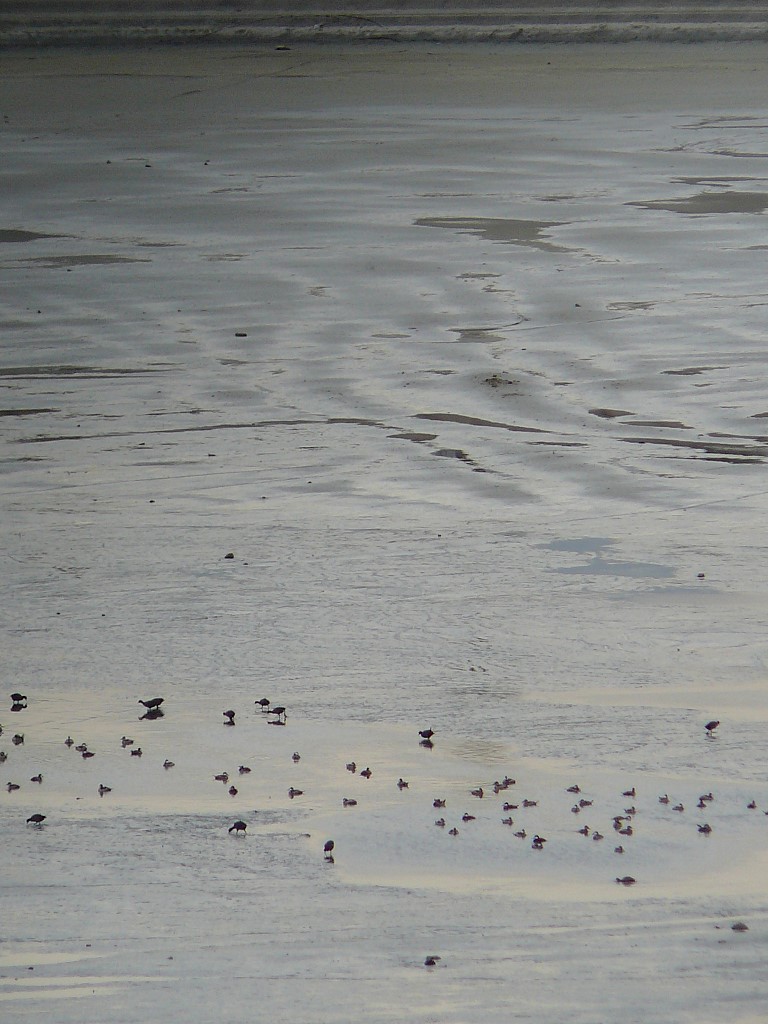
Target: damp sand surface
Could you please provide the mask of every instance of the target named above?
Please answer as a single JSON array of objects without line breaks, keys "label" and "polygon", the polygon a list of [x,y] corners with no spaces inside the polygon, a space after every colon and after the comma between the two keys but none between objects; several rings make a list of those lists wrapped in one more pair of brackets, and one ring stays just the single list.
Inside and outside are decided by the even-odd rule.
[{"label": "damp sand surface", "polygon": [[[765,49],[744,44],[688,47],[325,47],[13,52],[4,63],[4,190],[0,205],[0,268],[6,283],[0,356],[3,724],[0,805],[5,843],[0,988],[3,1021],[270,1021],[297,1024],[413,1022],[752,1022],[764,1019],[768,794],[764,544],[768,396],[764,385]],[[164,696],[163,717],[147,718],[138,700]],[[284,724],[253,702],[263,697],[288,708]]]}]

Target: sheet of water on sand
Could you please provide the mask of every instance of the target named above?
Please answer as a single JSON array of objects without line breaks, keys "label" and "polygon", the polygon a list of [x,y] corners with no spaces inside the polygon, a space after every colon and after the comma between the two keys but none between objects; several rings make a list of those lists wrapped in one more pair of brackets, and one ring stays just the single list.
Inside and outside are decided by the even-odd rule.
[{"label": "sheet of water on sand", "polygon": [[[2,668],[6,689],[28,699],[1,715],[4,859],[0,991],[3,1019],[75,1021],[469,1022],[754,1021],[764,1018],[766,975],[765,541],[766,65],[763,48],[745,47],[234,49],[10,54],[3,65],[2,322]],[[164,717],[140,717],[140,698],[165,697]],[[285,724],[253,703],[263,696],[287,708]]]}]

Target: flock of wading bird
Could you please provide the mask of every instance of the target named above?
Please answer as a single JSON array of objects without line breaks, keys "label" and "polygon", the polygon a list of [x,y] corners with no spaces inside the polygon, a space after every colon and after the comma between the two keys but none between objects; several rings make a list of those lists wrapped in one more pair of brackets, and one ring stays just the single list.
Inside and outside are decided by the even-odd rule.
[{"label": "flock of wading bird", "polygon": [[[634,834],[635,804],[631,805],[612,817],[612,826],[617,842],[613,852],[620,855],[625,852],[624,844]],[[254,701],[270,725],[285,726],[287,722],[287,708],[282,705],[274,705],[267,697]],[[516,779],[506,776],[487,787],[479,786],[469,791],[469,795],[481,800],[491,793],[498,797],[516,785]],[[510,812],[538,807],[538,800],[523,798],[514,802],[505,799],[502,805],[501,825],[512,827],[515,823]],[[145,710],[139,720],[157,720],[164,717],[164,697],[154,697],[137,701]],[[574,799],[570,812],[579,816],[594,804],[584,796],[579,784],[573,784],[564,791]],[[548,839],[536,833],[529,835],[525,828],[519,828],[512,834],[520,840],[531,839],[531,849],[543,850]],[[84,760],[96,756],[85,743],[76,744],[70,735],[63,744],[79,753]],[[12,713],[27,709],[27,696],[18,691],[10,695]],[[595,842],[603,841],[607,836],[585,824],[575,831]],[[358,772],[358,763],[351,761],[344,766],[348,772],[370,780],[373,773],[368,765]],[[141,757],[144,753],[131,737],[122,736],[121,747],[130,749],[130,756]],[[686,807],[680,802],[673,803],[667,793],[658,796],[658,803],[670,807],[672,812],[683,813]],[[420,746],[432,749],[435,733],[431,728],[418,732]],[[324,842],[323,852],[326,862],[334,863],[335,840],[330,839]],[[701,794],[696,804],[697,811],[705,811],[715,798],[710,792]],[[433,824],[453,836],[459,836],[459,830],[455,824],[448,830],[445,816],[441,815]],[[229,834],[246,835],[248,824],[239,818],[228,829]],[[40,828],[46,820],[46,814],[35,813],[26,818],[26,823]],[[235,727],[237,711],[228,709],[222,713],[224,726]],[[720,721],[711,720],[704,727],[707,738],[714,738]],[[615,877],[616,882],[625,886],[632,886],[637,880],[629,875]],[[447,809],[447,798],[435,797],[431,806],[437,810]],[[708,835],[713,831],[711,825],[705,821],[696,825],[699,834]],[[231,779],[229,773],[225,771],[214,776],[214,780],[227,785]],[[465,811],[460,818],[463,825],[473,822],[478,817]],[[16,733],[10,740],[15,747],[24,744],[24,734]],[[634,800],[637,790],[633,786],[620,794],[628,800]],[[303,795],[303,790],[290,786],[288,796],[292,800]],[[12,793],[22,788],[19,783],[9,781],[6,785],[7,792]],[[341,802],[345,808],[357,806],[357,799],[346,797]],[[409,788],[409,782],[400,777],[395,785],[401,791]],[[101,783],[97,791],[101,797],[111,792],[112,788]],[[242,763],[237,769],[240,776],[250,774],[251,769]],[[42,772],[30,777],[31,783],[43,784]],[[229,796],[238,796],[238,788],[233,784],[228,787]],[[162,767],[168,771],[175,766],[173,761],[166,759]],[[8,754],[0,749],[0,765],[8,760]],[[302,759],[297,750],[291,757],[296,764]],[[758,808],[753,799],[746,806],[753,811]],[[0,737],[4,730],[0,724]]]}]

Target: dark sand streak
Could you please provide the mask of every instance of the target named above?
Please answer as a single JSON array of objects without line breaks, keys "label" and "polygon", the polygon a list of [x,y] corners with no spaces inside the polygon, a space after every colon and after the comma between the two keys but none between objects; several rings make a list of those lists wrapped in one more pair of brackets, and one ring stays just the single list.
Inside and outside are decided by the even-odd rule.
[{"label": "dark sand streak", "polygon": [[487,427],[506,430],[512,432],[537,433],[551,433],[551,431],[541,428],[527,427],[465,415],[450,413],[417,413],[415,418],[436,421]]},{"label": "dark sand streak", "polygon": [[666,438],[617,438],[616,440],[634,444],[649,444],[687,449],[728,456],[740,456],[763,459],[768,453],[768,446],[756,446],[721,444]]}]

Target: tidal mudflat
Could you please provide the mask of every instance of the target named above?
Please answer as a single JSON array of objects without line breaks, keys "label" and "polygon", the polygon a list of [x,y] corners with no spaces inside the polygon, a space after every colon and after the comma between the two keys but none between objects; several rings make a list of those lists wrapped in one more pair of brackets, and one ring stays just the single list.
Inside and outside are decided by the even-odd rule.
[{"label": "tidal mudflat", "polygon": [[[768,805],[765,540],[768,391],[765,385],[766,50],[751,44],[684,47],[320,47],[14,52],[4,60],[0,266],[5,284],[0,361],[3,727],[0,802],[5,854],[0,990],[3,1020],[75,1022],[467,1022],[750,1022],[764,1019]],[[260,697],[286,708],[285,719],[262,711]],[[162,717],[138,703],[162,695]]]}]

